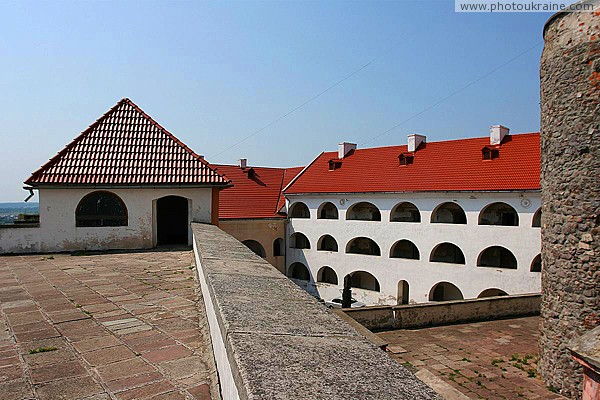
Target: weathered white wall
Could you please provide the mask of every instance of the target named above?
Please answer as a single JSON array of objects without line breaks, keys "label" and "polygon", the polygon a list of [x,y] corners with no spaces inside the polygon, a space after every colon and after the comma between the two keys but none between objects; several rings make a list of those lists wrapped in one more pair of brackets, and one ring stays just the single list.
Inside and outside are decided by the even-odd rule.
[{"label": "weathered white wall", "polygon": [[[433,193],[320,195],[288,195],[288,209],[295,201],[302,201],[310,208],[311,219],[291,219],[287,225],[287,268],[296,261],[301,262],[308,266],[314,282],[320,267],[327,266],[333,268],[338,277],[338,285],[312,282],[311,286],[324,300],[340,296],[344,276],[358,270],[366,271],[377,277],[382,291],[378,292],[353,288],[353,296],[358,300],[370,304],[397,304],[398,281],[405,280],[409,283],[409,300],[419,303],[428,301],[430,291],[435,284],[445,281],[455,284],[462,292],[464,298],[476,298],[484,289],[497,288],[511,294],[535,293],[540,291],[540,273],[530,272],[531,261],[540,253],[540,228],[532,228],[533,216],[540,206],[540,194],[535,192],[518,193]],[[479,212],[487,205],[495,202],[505,202],[515,208],[519,215],[519,226],[492,226],[478,225]],[[516,270],[500,269],[476,266],[479,253],[486,248],[495,245],[505,247],[513,253],[519,263]],[[467,225],[430,223],[431,213],[440,203],[454,201],[463,208],[467,217]],[[443,242],[450,242],[461,248],[467,261],[465,265],[429,262],[429,257],[434,247]],[[346,209],[361,201],[368,201],[377,206],[381,212],[381,222],[369,221],[346,221]],[[382,256],[345,254],[346,243],[358,236],[370,237],[380,246]],[[390,222],[390,213],[394,206],[404,201],[412,202],[421,212],[421,223]],[[407,238],[416,245],[420,253],[420,260],[389,258],[390,250],[395,241]],[[317,219],[317,211],[320,205],[328,200],[338,207],[339,220]],[[324,234],[331,234],[338,241],[339,252],[317,251],[317,241]],[[289,236],[295,232],[302,232],[310,239],[311,249],[289,249]],[[522,199],[529,199],[530,205],[526,207],[527,203]]]},{"label": "weathered white wall", "polygon": [[[260,243],[264,249],[266,254],[265,260],[285,274],[285,254],[279,256],[275,256],[273,251],[274,247],[273,242],[280,237],[285,243],[285,219],[268,219],[223,219],[219,220],[219,227],[241,242],[248,240],[254,240]],[[286,249],[282,249],[284,253]]]},{"label": "weathered white wall", "polygon": [[[139,189],[135,188],[115,189],[106,189],[120,197],[126,205],[128,212],[128,225],[119,227],[75,227],[75,211],[82,197],[98,189],[39,189],[40,228],[2,228],[0,234],[0,253],[19,253],[35,251],[47,252],[85,250],[126,249],[152,248],[156,243],[156,201],[162,197],[172,195],[188,198],[189,222],[211,222],[211,188]],[[189,228],[188,244],[192,244],[192,234]],[[35,238],[38,238],[39,244],[34,245]]]},{"label": "weathered white wall", "polygon": [[39,252],[40,250],[41,236],[41,231],[40,227],[24,227],[2,226],[0,228],[0,253],[10,253]]}]

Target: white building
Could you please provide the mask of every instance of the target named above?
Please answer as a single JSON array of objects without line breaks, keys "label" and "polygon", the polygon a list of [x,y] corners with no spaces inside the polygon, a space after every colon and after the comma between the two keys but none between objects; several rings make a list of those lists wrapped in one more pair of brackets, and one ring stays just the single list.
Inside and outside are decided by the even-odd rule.
[{"label": "white building", "polygon": [[204,160],[140,109],[130,99],[122,99],[29,178],[25,183],[30,191],[38,189],[39,197],[40,223],[36,225],[0,226],[0,253],[48,252],[82,250],[131,249],[151,248],[157,245],[192,244],[190,221],[218,223],[218,191],[230,185],[229,181],[218,173]]},{"label": "white building", "polygon": [[368,304],[398,304],[536,292],[540,292],[540,154],[538,133],[509,135],[507,127],[493,126],[490,137],[427,143],[423,135],[409,135],[408,145],[361,149],[350,143],[341,143],[338,152],[323,152],[284,189],[288,202],[286,274],[314,294],[326,299],[340,296],[345,276],[350,275],[353,297]]}]

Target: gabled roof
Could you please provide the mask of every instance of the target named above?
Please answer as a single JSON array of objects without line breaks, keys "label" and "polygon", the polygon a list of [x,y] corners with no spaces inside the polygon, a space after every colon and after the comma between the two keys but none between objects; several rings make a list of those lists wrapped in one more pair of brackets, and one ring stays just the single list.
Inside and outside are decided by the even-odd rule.
[{"label": "gabled roof", "polygon": [[[303,167],[291,168],[247,167],[243,169],[235,165],[223,165],[211,164],[218,172],[227,176],[232,181],[233,186],[221,191],[219,198],[219,219],[247,219],[270,218],[285,218],[285,214],[278,212],[286,202],[281,191]],[[254,172],[249,174],[249,170]]]},{"label": "gabled roof", "polygon": [[407,153],[407,146],[393,146],[355,150],[351,155],[344,158],[341,167],[334,170],[329,169],[329,160],[337,157],[337,152],[324,152],[284,190],[284,194],[319,193],[352,193],[442,191],[495,191],[540,190],[540,143],[539,132],[506,136],[498,149],[500,155],[492,160],[482,160],[482,147],[489,146],[490,138],[486,137],[435,142],[430,142],[422,145],[413,153],[414,157],[410,165],[400,165],[398,156]]},{"label": "gabled roof", "polygon": [[158,186],[164,185],[199,186],[224,186],[228,184],[227,179],[215,172],[206,161],[155,121],[130,100],[126,98],[121,100],[113,107],[85,130],[47,163],[32,174],[24,183],[36,187],[42,185],[113,186],[147,185]]}]

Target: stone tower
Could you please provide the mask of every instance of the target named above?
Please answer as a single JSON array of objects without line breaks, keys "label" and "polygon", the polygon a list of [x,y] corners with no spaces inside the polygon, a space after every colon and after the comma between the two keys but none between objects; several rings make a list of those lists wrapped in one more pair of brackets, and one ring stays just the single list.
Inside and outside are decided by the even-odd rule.
[{"label": "stone tower", "polygon": [[544,381],[564,395],[576,398],[580,396],[583,376],[579,365],[572,360],[567,346],[572,339],[595,327],[600,321],[600,106],[600,1],[594,2],[597,12],[558,13],[547,22],[544,31],[545,45],[541,60],[541,133],[542,241],[542,297],[539,371]]}]

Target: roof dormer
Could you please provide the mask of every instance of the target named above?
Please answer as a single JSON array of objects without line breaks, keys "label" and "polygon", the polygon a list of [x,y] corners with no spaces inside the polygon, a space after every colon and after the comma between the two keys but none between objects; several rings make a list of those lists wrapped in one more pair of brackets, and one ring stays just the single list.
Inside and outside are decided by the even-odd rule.
[{"label": "roof dormer", "polygon": [[482,151],[482,160],[485,161],[490,161],[494,159],[499,157],[499,148],[495,146],[484,146],[481,151]]},{"label": "roof dormer", "polygon": [[339,159],[330,159],[328,163],[329,169],[329,171],[333,171],[337,169],[341,168],[343,160]]},{"label": "roof dormer", "polygon": [[414,153],[410,152],[405,152],[403,153],[402,153],[398,156],[399,160],[399,165],[402,166],[407,166],[414,163]]}]

